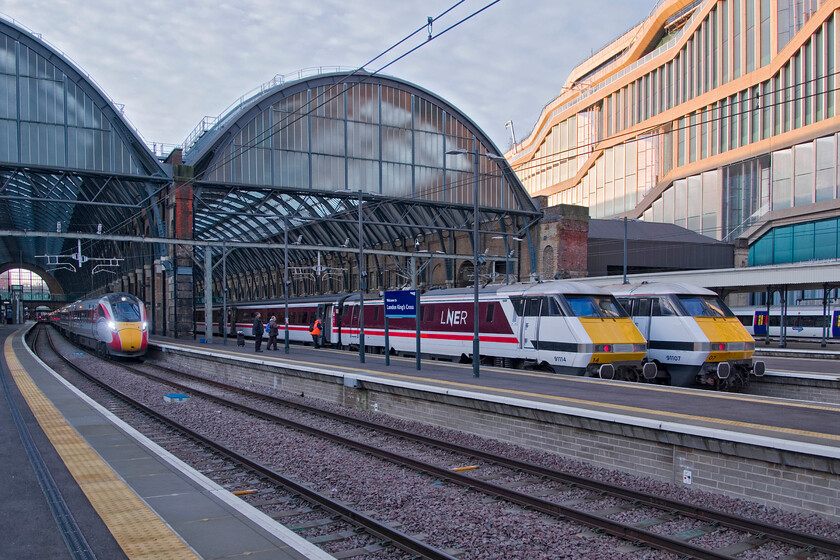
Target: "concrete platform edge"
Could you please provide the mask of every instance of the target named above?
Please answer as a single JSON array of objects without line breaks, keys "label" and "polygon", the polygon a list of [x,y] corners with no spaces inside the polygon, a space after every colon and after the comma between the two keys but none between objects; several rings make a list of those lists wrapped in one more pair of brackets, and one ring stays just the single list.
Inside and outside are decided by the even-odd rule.
[{"label": "concrete platform edge", "polygon": [[[288,544],[302,554],[313,560],[335,560],[335,557],[329,554],[229,492],[194,469],[143,435],[76,388],[38,358],[25,343],[21,343],[22,348],[52,376],[80,399],[145,448],[159,457],[173,468],[181,472],[217,499],[249,519],[258,526],[276,538]],[[22,341],[29,328],[13,335]],[[149,505],[150,509],[155,510]]]},{"label": "concrete platform edge", "polygon": [[[704,438],[713,438],[735,443],[740,443],[777,450],[835,459],[840,459],[840,447],[807,443],[729,430],[723,430],[688,424],[658,420],[555,404],[538,402],[525,399],[496,395],[492,397],[461,389],[449,389],[436,386],[431,383],[426,385],[367,375],[360,373],[338,373],[333,370],[287,362],[280,357],[269,360],[225,354],[224,358],[247,363],[254,363],[270,367],[278,367],[309,372],[340,379],[350,378],[365,382],[456,397],[499,403],[525,408],[529,408],[595,420]],[[156,341],[152,343],[164,349],[171,348],[182,352],[199,355],[207,354],[207,349]]]}]

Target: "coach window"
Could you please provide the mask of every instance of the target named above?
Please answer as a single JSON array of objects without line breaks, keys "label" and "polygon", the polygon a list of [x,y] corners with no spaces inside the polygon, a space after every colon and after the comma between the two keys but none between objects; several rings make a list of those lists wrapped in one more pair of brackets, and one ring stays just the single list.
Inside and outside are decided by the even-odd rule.
[{"label": "coach window", "polygon": [[490,324],[492,323],[494,316],[494,311],[496,306],[495,302],[491,302],[487,305],[485,319],[485,323]]},{"label": "coach window", "polygon": [[104,307],[100,304],[97,309],[98,313],[98,316],[102,318],[105,318],[105,312]]},{"label": "coach window", "polygon": [[639,316],[643,317],[650,316],[651,312],[651,298],[637,298],[634,303],[634,310],[632,314],[634,316]]}]

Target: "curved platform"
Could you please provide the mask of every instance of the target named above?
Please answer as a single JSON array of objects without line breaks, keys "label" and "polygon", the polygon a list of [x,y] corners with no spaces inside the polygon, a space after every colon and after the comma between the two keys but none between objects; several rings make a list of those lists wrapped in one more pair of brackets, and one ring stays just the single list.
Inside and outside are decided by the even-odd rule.
[{"label": "curved platform", "polygon": [[0,430],[7,451],[0,460],[0,474],[9,482],[0,489],[0,513],[6,532],[3,554],[16,558],[171,558],[175,559],[239,557],[291,560],[334,558],[220,487],[137,432],[63,380],[38,359],[23,343],[26,326],[19,329],[0,328],[0,341],[4,344],[2,376],[7,397],[5,406],[0,408]]}]

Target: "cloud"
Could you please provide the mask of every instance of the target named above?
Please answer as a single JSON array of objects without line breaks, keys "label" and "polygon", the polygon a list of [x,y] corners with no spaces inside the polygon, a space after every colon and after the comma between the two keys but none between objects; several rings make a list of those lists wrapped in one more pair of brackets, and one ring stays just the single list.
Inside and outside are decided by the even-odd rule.
[{"label": "cloud", "polygon": [[[436,93],[470,116],[504,151],[510,142],[504,122],[513,119],[520,139],[533,126],[543,106],[556,96],[573,66],[646,16],[655,0],[591,0],[585,3],[553,0],[503,1],[432,41],[426,42],[426,17],[440,14],[454,3],[450,0],[429,0],[423,3],[381,0],[335,1],[284,0],[281,4],[268,0],[228,2],[141,0],[124,4],[97,0],[7,0],[4,12],[38,33],[79,63],[115,101],[126,105],[126,113],[147,140],[174,144],[181,142],[204,115],[216,115],[247,92],[276,75],[316,66],[360,66],[416,29],[421,31],[407,46],[424,45],[415,52],[384,71]],[[485,5],[485,1],[469,0],[433,25],[436,34]],[[373,70],[392,59],[392,55],[367,67]]]}]

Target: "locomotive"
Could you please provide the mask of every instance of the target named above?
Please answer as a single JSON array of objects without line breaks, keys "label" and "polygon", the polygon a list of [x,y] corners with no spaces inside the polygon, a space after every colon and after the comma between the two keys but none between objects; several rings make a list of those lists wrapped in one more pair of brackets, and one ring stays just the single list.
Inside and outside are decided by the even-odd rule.
[{"label": "locomotive", "polygon": [[766,368],[762,361],[753,362],[752,357],[755,350],[755,342],[736,316],[713,291],[682,283],[644,283],[619,285],[608,287],[631,317],[648,342],[647,360],[657,365],[656,377],[658,381],[684,387],[696,384],[724,388],[735,388],[747,384],[750,374],[762,376]]},{"label": "locomotive", "polygon": [[[558,373],[595,376],[607,379],[642,380],[645,373],[655,376],[655,365],[641,363],[647,349],[646,342],[627,314],[610,293],[602,289],[566,281],[484,287],[479,290],[479,336],[481,355],[478,359],[485,363],[515,368],[537,367]],[[419,313],[421,352],[464,362],[474,359],[471,353],[474,334],[474,293],[472,288],[432,290],[422,295]],[[295,299],[289,303],[289,339],[299,342],[310,340],[309,329],[316,316],[324,322],[324,342],[336,347],[357,347],[361,342],[360,330],[361,304],[358,293]],[[385,348],[383,298],[366,299],[363,306],[364,346],[381,351],[413,353],[416,347],[416,318],[389,318],[389,348]],[[282,333],[285,311],[283,302],[238,304],[234,313],[222,322],[250,337],[254,315],[259,311],[265,319],[276,316]],[[196,314],[196,331],[205,332],[204,312],[199,309]],[[221,314],[216,309],[211,328],[219,329]]]},{"label": "locomotive", "polygon": [[125,293],[112,293],[93,299],[78,301],[61,308],[57,313],[57,328],[69,339],[83,346],[93,349],[99,354],[117,357],[138,357],[145,354],[148,346],[148,326],[144,304],[138,297]]}]

